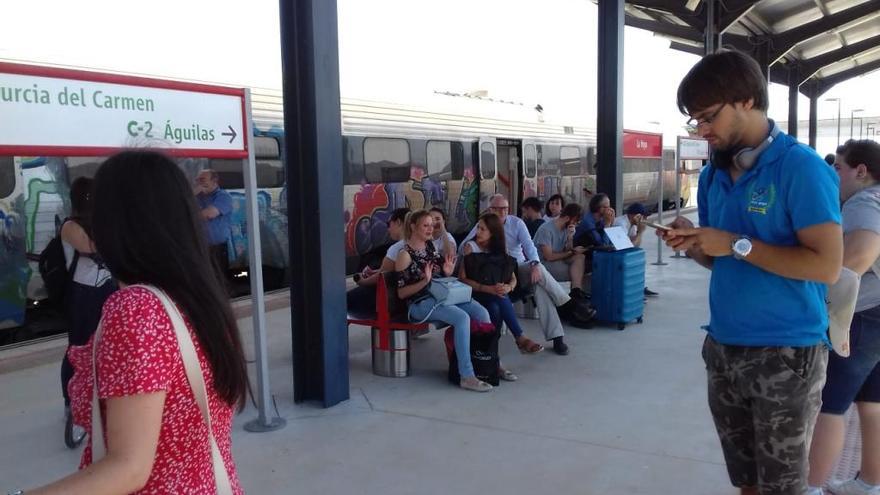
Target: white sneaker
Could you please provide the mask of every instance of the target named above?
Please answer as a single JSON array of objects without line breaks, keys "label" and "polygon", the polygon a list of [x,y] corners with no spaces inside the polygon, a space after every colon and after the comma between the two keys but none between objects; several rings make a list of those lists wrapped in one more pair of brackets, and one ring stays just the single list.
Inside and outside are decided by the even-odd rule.
[{"label": "white sneaker", "polygon": [[851,479],[849,480],[832,480],[828,482],[827,486],[830,492],[836,495],[880,495],[880,486],[874,486],[868,485],[860,479]]}]

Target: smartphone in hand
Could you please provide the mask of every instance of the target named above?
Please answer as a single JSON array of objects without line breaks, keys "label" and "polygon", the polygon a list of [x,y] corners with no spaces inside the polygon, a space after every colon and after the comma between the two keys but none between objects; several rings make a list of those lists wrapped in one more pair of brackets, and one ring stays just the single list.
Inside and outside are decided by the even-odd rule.
[{"label": "smartphone in hand", "polygon": [[673,230],[672,228],[664,225],[652,222],[644,221],[643,224],[650,227],[663,231],[669,231]]}]

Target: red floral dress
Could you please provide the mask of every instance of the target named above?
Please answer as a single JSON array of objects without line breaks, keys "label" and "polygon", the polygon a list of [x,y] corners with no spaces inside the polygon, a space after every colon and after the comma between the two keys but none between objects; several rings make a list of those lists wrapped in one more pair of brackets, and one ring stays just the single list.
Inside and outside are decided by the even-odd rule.
[{"label": "red floral dress", "polygon": [[[106,424],[104,399],[162,391],[166,392],[157,452],[148,483],[138,494],[216,494],[207,428],[188,382],[172,324],[160,301],[149,291],[137,287],[123,288],[109,297],[103,308],[103,325],[97,351],[97,371],[102,412]],[[233,408],[222,400],[214,390],[212,373],[205,355],[188,319],[184,316],[195,346],[205,380],[213,431],[235,493],[242,493],[231,452],[231,425]],[[72,411],[75,421],[91,432],[92,373],[91,363],[92,338],[87,345],[70,349],[70,358],[76,372],[69,385]],[[91,463],[91,435],[79,465],[81,469]]]}]

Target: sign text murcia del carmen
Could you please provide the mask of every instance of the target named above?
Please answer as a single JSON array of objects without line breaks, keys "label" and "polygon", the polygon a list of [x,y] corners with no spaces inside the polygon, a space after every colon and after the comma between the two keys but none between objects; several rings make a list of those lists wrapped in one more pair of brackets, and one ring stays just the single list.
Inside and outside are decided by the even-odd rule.
[{"label": "sign text murcia del carmen", "polygon": [[146,147],[161,148],[173,155],[246,158],[248,144],[243,104],[243,91],[239,89],[88,72],[0,63],[0,154],[33,155],[67,154],[99,155],[130,147]]}]

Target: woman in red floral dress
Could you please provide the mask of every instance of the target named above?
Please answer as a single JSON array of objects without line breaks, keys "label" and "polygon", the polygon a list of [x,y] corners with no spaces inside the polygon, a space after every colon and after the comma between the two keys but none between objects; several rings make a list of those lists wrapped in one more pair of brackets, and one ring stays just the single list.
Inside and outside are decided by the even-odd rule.
[{"label": "woman in red floral dress", "polygon": [[[233,493],[242,493],[231,452],[231,422],[234,409],[243,407],[248,385],[246,368],[236,324],[221,281],[211,262],[191,187],[176,164],[161,154],[148,151],[127,151],[109,158],[96,173],[93,229],[95,245],[121,288],[104,304],[100,339],[95,350],[97,379],[107,455],[93,464],[91,434],[78,472],[42,488],[23,492],[29,494],[217,494],[208,429],[189,384],[172,324],[160,301],[148,290],[134,284],[150,284],[165,291],[181,312],[193,342],[205,383],[212,428]],[[86,346],[70,350],[75,374],[69,387],[75,419],[91,433],[92,364],[93,337]]]}]

